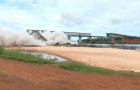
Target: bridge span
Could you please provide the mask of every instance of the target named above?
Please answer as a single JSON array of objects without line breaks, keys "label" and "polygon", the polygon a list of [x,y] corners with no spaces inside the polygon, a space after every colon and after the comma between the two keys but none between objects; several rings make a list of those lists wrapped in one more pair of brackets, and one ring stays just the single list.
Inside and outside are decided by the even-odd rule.
[{"label": "bridge span", "polygon": [[[86,37],[91,39],[94,38],[104,38],[102,37],[107,38],[104,36],[92,36],[91,33],[87,33],[73,32],[63,32],[66,36],[67,34],[68,39],[71,40],[71,37],[79,37],[79,40],[78,38],[79,43],[82,42],[82,37]],[[47,30],[36,30],[28,29],[27,32],[31,35],[32,35],[37,39],[39,39],[43,41],[47,41],[47,40],[41,33],[47,32]],[[50,31],[52,33],[56,31]]]},{"label": "bridge span", "polygon": [[107,37],[112,38],[112,39],[116,38],[129,39],[140,39],[140,37],[136,36],[125,35],[121,34],[113,33],[106,33]]},{"label": "bridge span", "polygon": [[[92,36],[91,33],[87,33],[73,32],[62,32],[69,38],[67,39],[71,40],[71,37],[78,37],[79,38],[78,41],[80,44],[82,41],[82,37],[86,37],[90,39],[97,39],[98,40],[103,39],[101,40],[105,39],[103,40],[107,39],[114,40],[115,38],[128,39],[132,39],[130,40],[136,39],[140,39],[140,37],[127,35],[112,33],[106,33],[106,36]],[[34,38],[44,41],[47,41],[47,39],[41,34],[47,32],[47,30],[36,30],[28,29],[27,31],[29,34],[34,36]],[[53,33],[56,31],[51,31],[49,32]]]},{"label": "bridge span", "polygon": [[31,35],[33,35],[35,39],[38,39],[43,41],[47,41],[47,40],[40,32],[44,33],[46,31],[40,30],[32,30],[28,29],[27,32]]}]

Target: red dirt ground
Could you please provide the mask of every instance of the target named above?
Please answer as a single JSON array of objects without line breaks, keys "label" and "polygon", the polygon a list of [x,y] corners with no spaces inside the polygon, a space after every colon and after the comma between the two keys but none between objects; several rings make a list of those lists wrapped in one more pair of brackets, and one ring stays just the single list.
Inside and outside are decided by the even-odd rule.
[{"label": "red dirt ground", "polygon": [[77,72],[63,69],[56,65],[44,65],[29,63],[22,62],[13,60],[5,59],[0,58],[0,70],[3,74],[7,74],[8,76],[6,77],[0,76],[0,90],[140,90],[140,76],[121,75],[117,75],[101,74],[90,73],[82,72]]}]

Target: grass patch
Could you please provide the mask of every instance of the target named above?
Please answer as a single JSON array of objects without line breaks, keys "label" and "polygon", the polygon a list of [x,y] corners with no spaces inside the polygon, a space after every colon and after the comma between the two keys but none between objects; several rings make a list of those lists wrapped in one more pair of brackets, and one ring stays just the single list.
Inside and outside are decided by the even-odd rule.
[{"label": "grass patch", "polygon": [[125,74],[129,75],[140,76],[140,72],[128,71],[124,70],[126,71],[117,71],[121,73],[119,74]]},{"label": "grass patch", "polygon": [[83,64],[75,62],[73,63],[58,63],[58,65],[65,69],[76,71],[89,72],[97,73],[110,74],[119,74],[119,72],[117,71],[104,68],[92,66],[90,66]]},{"label": "grass patch", "polygon": [[52,60],[43,59],[39,56],[35,56],[30,54],[24,54],[17,50],[6,50],[3,52],[4,53],[0,55],[0,57],[9,59],[13,59],[26,62],[38,63],[49,64],[53,64],[56,62]]},{"label": "grass patch", "polygon": [[73,62],[75,63],[58,63],[59,66],[65,69],[76,71],[89,72],[95,73],[110,74],[122,74],[131,75],[140,76],[140,72],[128,71],[117,71],[113,70],[100,67],[93,66],[89,66],[81,63]]},{"label": "grass patch", "polygon": [[87,72],[97,73],[108,74],[122,74],[135,75],[139,75],[140,77],[140,73],[138,73],[131,71],[117,71],[104,68],[92,66],[89,66],[81,63],[75,62],[71,63],[73,62],[56,62],[53,60],[42,59],[40,56],[34,56],[30,54],[24,54],[17,50],[5,50],[0,46],[1,49],[0,50],[1,53],[0,54],[0,57],[9,59],[13,59],[26,62],[29,62],[41,64],[56,64],[65,69],[76,71]]},{"label": "grass patch", "polygon": [[0,77],[8,77],[8,75],[7,74],[3,74],[0,70]]},{"label": "grass patch", "polygon": [[26,79],[22,78],[17,78],[19,81],[28,82]]},{"label": "grass patch", "polygon": [[0,55],[3,54],[4,50],[4,49],[1,45],[0,47]]}]

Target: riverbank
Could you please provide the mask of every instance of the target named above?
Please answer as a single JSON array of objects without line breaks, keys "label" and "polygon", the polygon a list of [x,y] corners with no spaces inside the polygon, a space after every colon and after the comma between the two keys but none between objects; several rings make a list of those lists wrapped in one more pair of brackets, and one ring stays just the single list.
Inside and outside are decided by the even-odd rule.
[{"label": "riverbank", "polygon": [[126,70],[131,71],[140,72],[140,59],[139,61],[140,55],[140,51],[136,50],[126,50],[120,49],[104,48],[98,48],[82,47],[61,47],[49,46],[44,47],[9,47],[5,49],[18,49],[30,51],[35,51],[47,53],[53,54],[69,59],[73,61],[76,61],[84,63],[92,66],[96,66],[103,67],[115,70]]}]

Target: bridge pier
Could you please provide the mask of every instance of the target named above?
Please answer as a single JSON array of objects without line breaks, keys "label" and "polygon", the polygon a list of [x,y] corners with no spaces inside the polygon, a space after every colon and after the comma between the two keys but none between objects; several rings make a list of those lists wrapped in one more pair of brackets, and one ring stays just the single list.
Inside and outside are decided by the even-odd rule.
[{"label": "bridge pier", "polygon": [[82,41],[82,37],[80,35],[79,38],[78,42],[81,43]]},{"label": "bridge pier", "polygon": [[92,37],[87,37],[91,40],[92,40]]},{"label": "bridge pier", "polygon": [[71,36],[68,36],[68,40],[71,40]]}]

